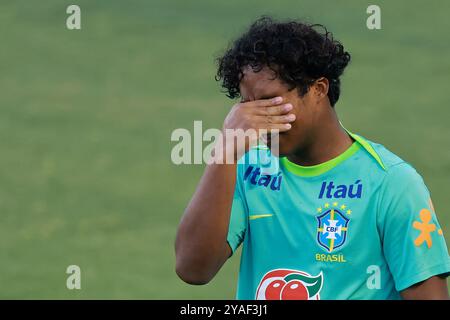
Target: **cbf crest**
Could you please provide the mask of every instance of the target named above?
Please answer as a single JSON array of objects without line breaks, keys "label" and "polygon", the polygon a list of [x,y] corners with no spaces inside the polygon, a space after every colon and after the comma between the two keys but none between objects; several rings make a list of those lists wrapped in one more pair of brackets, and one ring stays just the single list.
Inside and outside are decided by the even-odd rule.
[{"label": "cbf crest", "polygon": [[318,223],[317,232],[317,241],[320,246],[330,253],[337,250],[344,245],[347,239],[348,227],[350,220],[348,216],[351,212],[350,210],[346,210],[345,206],[338,207],[336,203],[332,205],[326,203],[324,208],[319,208],[318,211],[320,215],[316,217]]}]

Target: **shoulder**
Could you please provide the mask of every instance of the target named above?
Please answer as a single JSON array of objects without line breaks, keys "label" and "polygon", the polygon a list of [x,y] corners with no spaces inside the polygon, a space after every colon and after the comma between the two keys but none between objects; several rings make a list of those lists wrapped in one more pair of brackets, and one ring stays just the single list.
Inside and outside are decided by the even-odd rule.
[{"label": "shoulder", "polygon": [[356,134],[352,134],[353,138],[358,141],[365,151],[368,157],[372,158],[372,162],[376,165],[378,173],[380,173],[386,182],[393,181],[400,183],[405,182],[422,181],[423,179],[414,167],[409,163],[391,151],[382,144],[374,142]]},{"label": "shoulder", "polygon": [[382,198],[389,197],[405,197],[408,195],[421,195],[429,193],[429,191],[425,184],[423,177],[418,172],[413,165],[403,159],[388,149],[383,145],[363,138],[369,146],[378,159],[377,171],[381,178],[380,190],[382,194]]},{"label": "shoulder", "polygon": [[379,163],[377,164],[377,168],[372,167],[374,174],[377,178],[376,190],[377,196],[377,219],[380,224],[382,230],[384,230],[384,221],[389,218],[404,219],[400,221],[408,221],[418,208],[422,208],[428,205],[430,197],[430,193],[422,177],[412,165],[391,151],[381,144],[366,140],[369,144],[379,159]]},{"label": "shoulder", "polygon": [[381,144],[373,142],[370,142],[374,149],[380,157],[385,167],[385,180],[388,182],[394,182],[398,184],[413,183],[423,183],[423,179],[422,177],[413,166],[413,165],[401,158]]}]

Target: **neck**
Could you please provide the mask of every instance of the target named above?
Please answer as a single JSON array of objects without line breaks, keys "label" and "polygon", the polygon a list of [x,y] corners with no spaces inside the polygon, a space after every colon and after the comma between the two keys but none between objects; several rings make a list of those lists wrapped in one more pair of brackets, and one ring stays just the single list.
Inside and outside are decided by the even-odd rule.
[{"label": "neck", "polygon": [[352,145],[353,140],[341,125],[333,108],[326,116],[319,120],[323,125],[310,135],[310,141],[307,145],[287,157],[289,161],[302,166],[309,166],[321,164],[338,156],[348,149]]}]

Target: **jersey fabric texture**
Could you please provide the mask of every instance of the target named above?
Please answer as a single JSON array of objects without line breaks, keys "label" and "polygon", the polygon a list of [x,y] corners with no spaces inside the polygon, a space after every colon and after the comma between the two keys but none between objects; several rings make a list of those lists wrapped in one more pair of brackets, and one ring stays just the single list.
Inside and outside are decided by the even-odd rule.
[{"label": "jersey fabric texture", "polygon": [[354,141],[351,147],[336,158],[318,165],[305,167],[294,164],[287,159],[272,156],[267,148],[253,148],[241,159],[237,167],[237,179],[227,240],[233,252],[242,244],[242,251],[236,299],[400,299],[400,291],[432,276],[450,273],[450,261],[443,233],[435,214],[429,191],[422,178],[413,167],[385,148],[362,137],[348,132]]}]

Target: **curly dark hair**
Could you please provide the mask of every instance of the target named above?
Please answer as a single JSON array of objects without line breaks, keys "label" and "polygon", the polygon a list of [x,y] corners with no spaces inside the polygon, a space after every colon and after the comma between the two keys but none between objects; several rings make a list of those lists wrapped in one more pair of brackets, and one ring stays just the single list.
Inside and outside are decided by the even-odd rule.
[{"label": "curly dark hair", "polygon": [[[251,67],[254,72],[258,72],[266,66],[273,70],[277,76],[287,84],[290,90],[298,87],[301,97],[305,94],[312,83],[320,77],[328,78],[329,84],[328,98],[333,107],[340,97],[340,77],[350,60],[350,55],[339,41],[335,40],[332,35],[322,24],[307,24],[294,20],[279,22],[267,16],[263,16],[254,22],[242,36],[233,42],[223,55],[217,59],[218,69],[215,79],[222,82],[222,86],[229,98],[236,98],[240,96],[239,84],[243,76],[243,67]],[[321,32],[315,29],[322,28]]]}]

